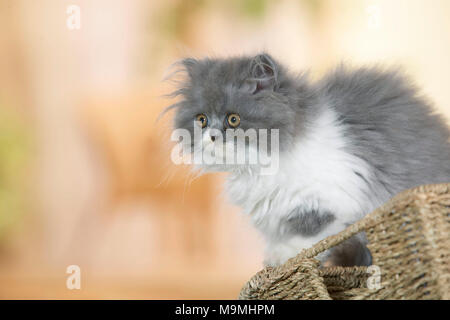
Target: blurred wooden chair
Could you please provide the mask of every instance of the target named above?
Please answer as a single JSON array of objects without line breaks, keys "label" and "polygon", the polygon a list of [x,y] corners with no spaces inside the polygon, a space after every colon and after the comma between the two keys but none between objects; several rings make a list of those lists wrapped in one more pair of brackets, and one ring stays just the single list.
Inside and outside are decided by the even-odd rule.
[{"label": "blurred wooden chair", "polygon": [[155,205],[159,208],[157,212],[150,212],[158,222],[159,237],[157,245],[162,256],[171,253],[186,259],[193,259],[200,257],[204,259],[212,259],[214,254],[213,214],[214,187],[217,177],[203,176],[193,181],[188,168],[177,166],[171,163],[170,152],[173,144],[170,140],[170,124],[168,115],[157,122],[157,117],[168,102],[152,93],[130,94],[122,98],[94,99],[86,104],[82,113],[82,119],[89,139],[99,154],[110,176],[106,213],[111,214],[123,201],[144,200],[151,209]]}]

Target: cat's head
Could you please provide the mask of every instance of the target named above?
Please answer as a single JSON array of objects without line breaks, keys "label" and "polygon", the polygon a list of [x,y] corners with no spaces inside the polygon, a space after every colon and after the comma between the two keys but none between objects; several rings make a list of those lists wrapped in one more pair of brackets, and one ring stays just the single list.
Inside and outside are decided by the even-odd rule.
[{"label": "cat's head", "polygon": [[[190,58],[182,60],[180,65],[187,75],[173,95],[182,97],[181,101],[174,105],[176,111],[174,125],[175,129],[179,132],[189,133],[190,139],[183,138],[182,144],[184,153],[206,152],[208,147],[214,149],[213,156],[217,160],[214,164],[209,161],[194,162],[203,169],[215,171],[229,171],[255,164],[255,157],[261,156],[262,151],[270,155],[289,146],[292,142],[297,127],[302,115],[298,100],[299,82],[293,81],[282,66],[266,53],[251,57],[241,57],[222,59],[204,59],[198,60]],[[264,150],[264,139],[270,151]],[[228,156],[232,155],[234,162],[230,162]]]}]

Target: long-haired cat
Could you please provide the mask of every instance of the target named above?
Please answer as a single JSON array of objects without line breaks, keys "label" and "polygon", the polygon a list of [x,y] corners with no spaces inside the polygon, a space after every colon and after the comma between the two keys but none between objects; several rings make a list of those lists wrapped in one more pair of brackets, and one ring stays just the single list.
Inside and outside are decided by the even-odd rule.
[{"label": "long-haired cat", "polygon": [[[216,151],[213,156],[223,159],[223,146],[232,144],[235,153],[251,153],[237,146],[235,139],[224,138],[228,132],[266,129],[270,147],[274,145],[270,132],[277,128],[277,150],[278,164],[275,171],[268,174],[261,174],[260,165],[247,162],[237,164],[221,162],[213,164],[197,163],[197,168],[206,171],[229,171],[226,187],[230,199],[250,215],[254,224],[262,233],[267,243],[265,265],[278,265],[328,236],[339,232],[368,213],[400,191],[422,184],[450,182],[450,156],[449,131],[441,117],[433,113],[430,104],[399,70],[385,70],[379,67],[352,69],[340,66],[317,82],[311,82],[305,74],[295,75],[268,54],[263,53],[256,56],[225,58],[185,59],[180,62],[187,76],[175,93],[183,98],[171,107],[176,109],[175,127],[191,134],[193,138],[183,142],[183,151],[186,155],[213,145]],[[360,234],[338,247],[320,256],[321,261],[334,265],[371,265],[371,257],[364,234]],[[244,146],[259,153],[259,145],[251,147],[249,141],[263,139],[257,135],[248,137]]]}]

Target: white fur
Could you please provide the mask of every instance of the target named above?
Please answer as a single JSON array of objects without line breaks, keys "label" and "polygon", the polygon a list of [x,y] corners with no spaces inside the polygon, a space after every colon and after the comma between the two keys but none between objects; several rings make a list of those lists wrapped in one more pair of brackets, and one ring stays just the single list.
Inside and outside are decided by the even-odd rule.
[{"label": "white fur", "polygon": [[[266,264],[273,265],[278,265],[297,254],[303,249],[310,247],[318,241],[330,235],[335,234],[345,228],[347,224],[357,221],[366,213],[370,212],[376,206],[367,196],[369,190],[365,182],[353,172],[356,170],[365,177],[370,177],[368,165],[363,161],[344,150],[348,143],[343,134],[343,129],[336,121],[336,117],[333,111],[328,108],[318,118],[312,128],[297,143],[293,150],[280,154],[280,165],[277,174],[265,176],[255,175],[250,171],[232,173],[228,179],[226,189],[232,201],[243,208],[244,212],[250,215],[256,227],[260,229],[267,241],[266,256]],[[337,218],[324,230],[315,236],[309,237],[294,236],[288,240],[279,241],[280,235],[279,221],[281,217],[286,217],[293,209],[297,208],[329,210]]]}]

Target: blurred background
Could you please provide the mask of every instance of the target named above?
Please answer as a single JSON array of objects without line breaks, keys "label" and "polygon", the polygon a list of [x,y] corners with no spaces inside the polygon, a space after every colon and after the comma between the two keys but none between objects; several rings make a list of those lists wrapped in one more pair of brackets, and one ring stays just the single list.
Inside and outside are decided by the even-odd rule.
[{"label": "blurred background", "polygon": [[[278,0],[190,0],[127,0],[0,0],[0,298],[53,298],[234,299],[245,281],[262,267],[262,240],[239,209],[229,205],[222,191],[223,175],[209,175],[194,179],[187,168],[175,166],[170,161],[170,113],[157,123],[157,115],[172,102],[161,96],[171,91],[171,85],[162,81],[172,63],[183,56],[224,56],[255,53],[264,49],[296,71],[309,70],[315,79],[342,60],[353,64],[378,63],[403,66],[435,104],[438,111],[450,117],[450,0]],[[81,290],[66,289],[66,267],[77,264],[81,270]]]}]

